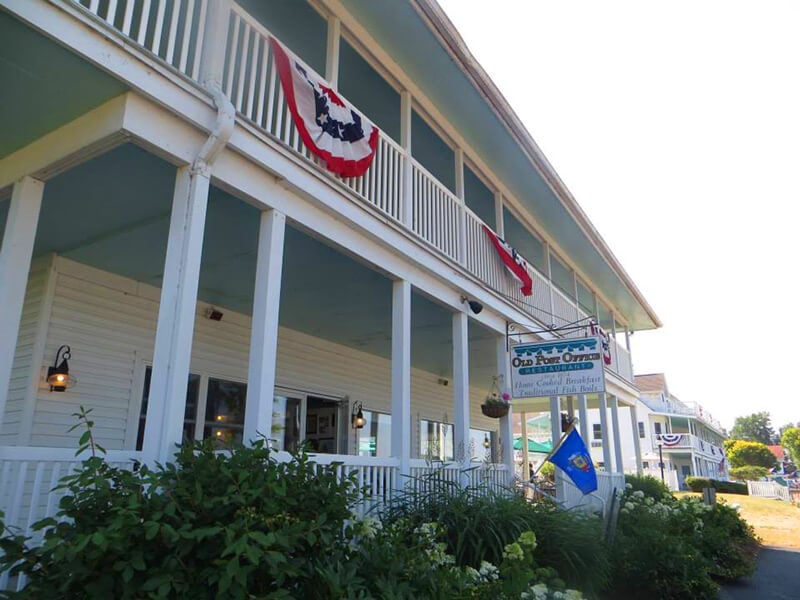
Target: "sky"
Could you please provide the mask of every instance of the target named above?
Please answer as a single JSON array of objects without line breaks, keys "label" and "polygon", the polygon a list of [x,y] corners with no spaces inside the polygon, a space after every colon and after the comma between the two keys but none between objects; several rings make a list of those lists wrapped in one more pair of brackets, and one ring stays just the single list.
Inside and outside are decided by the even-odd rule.
[{"label": "sky", "polygon": [[737,417],[766,409],[776,430],[785,423],[800,421],[799,381],[800,359],[795,357],[795,307],[798,302],[800,212],[800,68],[800,1],[609,1],[438,0],[477,59],[492,78],[664,324],[660,330],[635,333],[631,340],[635,373],[665,372],[670,391],[683,401],[697,401],[728,429]]}]

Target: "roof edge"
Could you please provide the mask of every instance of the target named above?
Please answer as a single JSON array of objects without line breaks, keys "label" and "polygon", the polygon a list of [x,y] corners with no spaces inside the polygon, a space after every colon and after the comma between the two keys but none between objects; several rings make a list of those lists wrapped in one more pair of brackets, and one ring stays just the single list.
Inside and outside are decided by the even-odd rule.
[{"label": "roof edge", "polygon": [[453,58],[472,82],[512,135],[556,196],[594,246],[649,316],[655,328],[661,328],[663,324],[649,303],[628,274],[536,143],[514,110],[480,64],[475,58],[449,18],[436,0],[412,0],[412,3]]}]

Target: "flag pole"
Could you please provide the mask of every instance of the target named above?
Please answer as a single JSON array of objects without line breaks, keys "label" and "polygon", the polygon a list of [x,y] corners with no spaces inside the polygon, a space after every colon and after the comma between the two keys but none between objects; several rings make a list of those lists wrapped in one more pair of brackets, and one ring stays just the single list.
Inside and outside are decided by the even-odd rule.
[{"label": "flag pole", "polygon": [[533,476],[535,477],[544,465],[560,448],[567,436],[573,431],[575,427],[574,421],[562,435],[558,442],[553,448],[547,455],[534,472]]}]

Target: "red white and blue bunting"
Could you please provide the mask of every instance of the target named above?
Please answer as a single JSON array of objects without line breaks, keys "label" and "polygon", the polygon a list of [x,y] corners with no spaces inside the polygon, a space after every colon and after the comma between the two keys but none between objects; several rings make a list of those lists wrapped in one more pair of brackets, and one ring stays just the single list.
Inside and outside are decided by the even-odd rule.
[{"label": "red white and blue bunting", "polygon": [[527,262],[523,258],[515,249],[498,236],[486,225],[481,225],[489,238],[502,262],[512,277],[522,284],[521,289],[523,295],[528,296],[532,295],[532,288],[533,282],[528,270]]},{"label": "red white and blue bunting", "polygon": [[271,37],[270,42],[281,83],[294,123],[303,142],[310,151],[324,161],[328,170],[343,177],[357,177],[363,175],[372,163],[378,143],[379,129],[332,90],[330,86],[283,48],[278,41]]},{"label": "red white and blue bunting", "polygon": [[591,322],[591,334],[599,336],[602,344],[603,354],[603,360],[606,365],[610,365],[612,362],[612,357],[610,347],[610,338],[606,331],[595,322]]},{"label": "red white and blue bunting", "polygon": [[683,439],[683,434],[661,434],[659,438],[663,445],[667,447],[672,447],[680,445]]}]

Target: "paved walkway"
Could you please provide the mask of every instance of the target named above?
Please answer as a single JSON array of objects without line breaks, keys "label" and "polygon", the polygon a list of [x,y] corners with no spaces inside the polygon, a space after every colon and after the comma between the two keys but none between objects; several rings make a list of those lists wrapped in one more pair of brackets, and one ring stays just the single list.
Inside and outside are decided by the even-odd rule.
[{"label": "paved walkway", "polygon": [[760,551],[757,569],[753,577],[739,584],[727,586],[723,589],[720,595],[721,600],[800,600],[800,552],[773,548],[765,548]]}]

